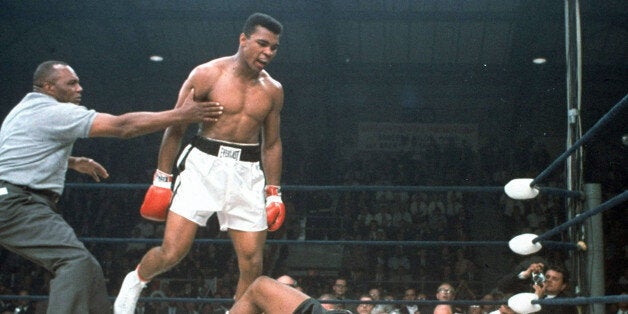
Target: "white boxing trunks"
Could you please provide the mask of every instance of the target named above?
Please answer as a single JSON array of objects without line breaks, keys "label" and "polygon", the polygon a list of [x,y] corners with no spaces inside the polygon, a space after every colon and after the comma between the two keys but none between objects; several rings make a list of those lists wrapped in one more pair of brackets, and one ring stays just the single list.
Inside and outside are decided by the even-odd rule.
[{"label": "white boxing trunks", "polygon": [[180,172],[176,180],[170,210],[179,215],[204,227],[209,219],[216,212],[221,231],[229,229],[257,232],[267,229],[264,189],[265,183],[265,178],[260,166],[260,149],[258,144],[241,144],[218,141],[197,136],[182,152],[177,163]]}]

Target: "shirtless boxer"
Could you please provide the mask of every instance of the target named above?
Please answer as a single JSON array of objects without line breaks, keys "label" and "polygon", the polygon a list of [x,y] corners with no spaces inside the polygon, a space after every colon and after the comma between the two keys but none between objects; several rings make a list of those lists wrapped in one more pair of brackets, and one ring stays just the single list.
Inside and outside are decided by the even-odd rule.
[{"label": "shirtless boxer", "polygon": [[[346,310],[326,310],[318,300],[310,297],[302,292],[282,283],[265,276],[260,276],[249,287],[244,294],[233,306],[228,313],[231,314],[254,314],[258,313],[273,314],[282,314],[286,313],[303,314],[313,314],[352,313]],[[373,301],[369,298],[364,301]],[[372,304],[366,307],[373,308]]]},{"label": "shirtless boxer", "polygon": [[178,264],[187,254],[194,240],[198,226],[204,226],[209,218],[216,212],[221,230],[229,232],[238,259],[239,277],[234,298],[238,299],[246,289],[262,272],[263,251],[267,230],[273,231],[280,227],[285,215],[285,209],[280,197],[280,185],[282,162],[282,144],[280,136],[280,114],[284,101],[283,88],[264,69],[276,55],[283,26],[269,15],[255,13],[248,18],[239,39],[239,48],[235,55],[215,59],[195,67],[180,89],[177,106],[192,92],[195,100],[205,100],[219,103],[223,110],[222,116],[215,123],[201,123],[196,137],[181,152],[176,164],[180,172],[171,192],[172,168],[188,124],[167,128],[162,139],[154,182],[147,194],[141,212],[144,217],[156,220],[163,219],[163,210],[170,203],[162,245],[151,249],[144,256],[136,269],[126,276],[114,305],[114,313],[133,313],[138,297],[148,281]]}]

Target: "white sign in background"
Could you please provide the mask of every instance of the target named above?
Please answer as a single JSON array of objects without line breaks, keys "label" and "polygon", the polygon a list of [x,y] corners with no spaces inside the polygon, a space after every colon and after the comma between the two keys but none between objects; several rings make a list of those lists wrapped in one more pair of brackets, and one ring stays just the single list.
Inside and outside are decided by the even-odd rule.
[{"label": "white sign in background", "polygon": [[478,126],[475,124],[429,124],[407,123],[360,123],[358,127],[358,149],[365,151],[384,151],[407,152],[419,152],[424,150],[426,146],[434,141],[440,146],[447,145],[453,142],[457,145],[461,145],[466,142],[472,149],[476,150],[478,145]]}]

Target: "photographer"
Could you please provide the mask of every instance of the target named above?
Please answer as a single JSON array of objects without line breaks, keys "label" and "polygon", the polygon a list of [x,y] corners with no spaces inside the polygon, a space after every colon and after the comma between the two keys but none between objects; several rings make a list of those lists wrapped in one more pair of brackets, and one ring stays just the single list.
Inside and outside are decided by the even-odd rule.
[{"label": "photographer", "polygon": [[[498,286],[502,291],[509,293],[533,292],[538,295],[539,299],[559,297],[571,297],[569,290],[569,272],[564,268],[560,266],[553,266],[546,268],[543,263],[531,263],[527,269],[514,276],[509,276],[501,280]],[[541,311],[536,313],[546,313],[567,314],[578,313],[577,307],[569,305],[543,305]]]}]

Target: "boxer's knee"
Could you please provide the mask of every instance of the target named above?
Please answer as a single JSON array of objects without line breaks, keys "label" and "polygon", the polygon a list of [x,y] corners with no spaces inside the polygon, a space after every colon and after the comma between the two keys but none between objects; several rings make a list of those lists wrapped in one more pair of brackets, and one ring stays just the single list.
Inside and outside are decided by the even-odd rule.
[{"label": "boxer's knee", "polygon": [[241,255],[239,258],[241,258],[246,262],[250,264],[255,264],[253,265],[261,264],[261,263],[263,259],[263,254],[259,254],[256,252],[252,252],[248,253],[249,252],[246,253]]},{"label": "boxer's knee", "polygon": [[263,247],[249,247],[248,249],[244,249],[240,248],[237,252],[238,259],[247,264],[254,265],[258,265],[262,263],[263,259]]},{"label": "boxer's knee", "polygon": [[263,258],[261,254],[244,254],[238,257],[238,261],[242,272],[245,272],[251,275],[257,275],[261,274],[263,263]]},{"label": "boxer's knee", "polygon": [[158,253],[159,259],[159,263],[163,269],[169,269],[173,267],[179,263],[188,254],[188,250],[170,246],[161,246],[163,247],[158,247],[154,249]]}]

